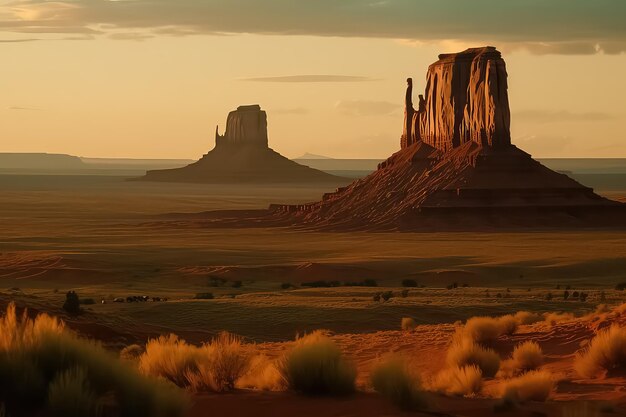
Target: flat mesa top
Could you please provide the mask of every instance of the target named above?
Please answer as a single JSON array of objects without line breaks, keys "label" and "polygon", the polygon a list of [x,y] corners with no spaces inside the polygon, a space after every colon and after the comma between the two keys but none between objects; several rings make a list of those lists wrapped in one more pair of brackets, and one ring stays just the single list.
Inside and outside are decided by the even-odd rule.
[{"label": "flat mesa top", "polygon": [[431,65],[435,65],[456,62],[466,60],[473,60],[476,56],[483,55],[494,58],[501,58],[501,54],[495,47],[489,46],[484,47],[470,48],[458,53],[441,54],[438,56],[439,60]]},{"label": "flat mesa top", "polygon": [[254,111],[258,112],[262,110],[261,109],[260,105],[256,104],[252,105],[245,105],[239,106],[237,107],[237,111]]}]

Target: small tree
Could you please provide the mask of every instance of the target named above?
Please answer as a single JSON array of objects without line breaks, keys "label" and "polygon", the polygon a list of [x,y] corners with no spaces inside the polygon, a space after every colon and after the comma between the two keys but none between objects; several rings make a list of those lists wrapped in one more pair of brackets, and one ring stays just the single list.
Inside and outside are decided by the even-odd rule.
[{"label": "small tree", "polygon": [[78,296],[75,291],[70,291],[66,293],[66,299],[63,305],[63,309],[69,313],[74,315],[80,313],[80,301]]},{"label": "small tree", "polygon": [[563,296],[564,300],[567,300],[569,298],[570,294],[568,290],[565,290]]}]

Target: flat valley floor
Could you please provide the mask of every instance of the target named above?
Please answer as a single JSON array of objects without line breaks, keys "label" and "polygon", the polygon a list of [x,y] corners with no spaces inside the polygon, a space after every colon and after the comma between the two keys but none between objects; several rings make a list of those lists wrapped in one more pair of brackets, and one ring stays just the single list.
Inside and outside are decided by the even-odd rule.
[{"label": "flat valley floor", "polygon": [[[518,311],[590,313],[601,303],[615,305],[626,302],[626,293],[614,289],[621,282],[626,282],[626,233],[622,230],[592,230],[447,233],[318,233],[289,228],[206,228],[200,222],[172,220],[164,214],[239,209],[264,209],[271,203],[300,203],[318,200],[329,189],[328,185],[282,185],[266,186],[175,184],[128,182],[123,176],[0,175],[0,308],[12,301],[35,312],[48,312],[63,317],[71,327],[115,350],[166,333],[175,333],[193,343],[202,343],[224,329],[238,334],[275,356],[294,336],[317,329],[328,329],[360,368],[360,383],[365,385],[368,368],[377,357],[389,351],[408,353],[427,372],[437,372],[455,322],[479,315],[503,315]],[[282,393],[242,392],[221,397],[198,397],[192,415],[202,416],[208,401],[214,409],[230,415],[292,415],[293,410],[309,410],[309,415],[402,415],[378,397],[363,393],[350,400],[313,400]],[[591,334],[583,322],[556,326],[522,329],[516,340],[544,339],[555,372],[566,372],[576,350]],[[560,385],[555,399],[568,402],[533,405],[509,415],[530,415],[538,410],[551,416],[582,415],[565,413],[570,401],[614,400],[618,411],[626,400],[622,379],[605,382],[603,386],[573,385],[572,378]],[[447,399],[433,398],[446,415],[490,415],[491,399]],[[67,290],[75,290],[82,297],[95,300],[78,319],[65,316],[61,308]],[[114,299],[145,295],[168,301],[119,303]],[[420,327],[414,332],[400,332],[401,318],[412,317]],[[566,287],[588,293],[586,301],[563,298]],[[226,412],[243,398],[250,407],[235,414]],[[625,200],[626,192],[612,188],[608,197]],[[376,294],[392,291],[389,301],[375,301]],[[502,345],[503,352],[510,347],[510,341]]]}]

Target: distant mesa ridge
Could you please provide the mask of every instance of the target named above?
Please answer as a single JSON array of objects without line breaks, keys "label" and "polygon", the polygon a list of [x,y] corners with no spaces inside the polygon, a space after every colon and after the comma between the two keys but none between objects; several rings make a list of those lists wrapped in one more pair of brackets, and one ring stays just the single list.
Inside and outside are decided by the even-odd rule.
[{"label": "distant mesa ridge", "polygon": [[218,126],[215,133],[215,147],[199,160],[182,168],[148,171],[145,176],[138,179],[145,181],[213,183],[292,183],[315,182],[346,183],[346,179],[313,169],[290,160],[271,149],[268,144],[267,115],[259,105],[244,105],[229,113],[224,134],[220,135]]},{"label": "distant mesa ridge", "polygon": [[299,205],[271,205],[270,210],[275,218],[284,218],[285,222],[316,228],[376,230],[451,229],[472,229],[486,226],[505,227],[626,225],[626,205],[602,197],[565,175],[550,170],[511,143],[509,105],[506,64],[495,47],[470,48],[457,54],[444,54],[428,68],[424,95],[420,95],[417,109],[413,105],[413,79],[407,79],[404,122],[399,151],[378,165],[378,169],[368,176],[323,197],[321,201]]}]

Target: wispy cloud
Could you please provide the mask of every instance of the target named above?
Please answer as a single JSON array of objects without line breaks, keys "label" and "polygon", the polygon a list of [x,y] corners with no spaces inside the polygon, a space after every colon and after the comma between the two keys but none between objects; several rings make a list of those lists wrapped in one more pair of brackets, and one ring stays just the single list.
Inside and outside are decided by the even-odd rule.
[{"label": "wispy cloud", "polygon": [[352,116],[375,116],[388,115],[392,114],[402,107],[396,103],[384,101],[356,100],[342,100],[335,103],[335,108],[341,113]]},{"label": "wispy cloud", "polygon": [[317,83],[340,82],[362,82],[375,81],[375,79],[370,77],[346,75],[291,75],[287,76],[277,76],[261,77],[241,78],[240,81],[259,82],[293,83]]},{"label": "wispy cloud", "polygon": [[523,48],[533,53],[578,54],[603,52],[612,54],[626,51],[626,2],[622,0],[477,0],[473,1],[463,0],[315,0],[239,0],[235,1],[213,0],[144,0],[122,1],[87,0],[20,0],[0,2],[0,30],[6,32],[35,33],[59,33],[132,32],[136,30],[155,33],[176,35],[234,33],[360,37],[407,39],[423,43],[451,41],[483,44],[487,43],[506,48]]},{"label": "wispy cloud", "polygon": [[512,113],[515,120],[537,123],[551,123],[574,122],[590,122],[612,120],[617,117],[613,114],[601,112],[573,112],[565,110],[520,110]]},{"label": "wispy cloud", "polygon": [[0,43],[20,43],[38,41],[42,39],[33,38],[29,38],[27,39],[0,39]]},{"label": "wispy cloud", "polygon": [[42,111],[42,109],[38,108],[27,107],[15,106],[11,106],[7,108],[9,109],[7,110],[25,111]]}]

